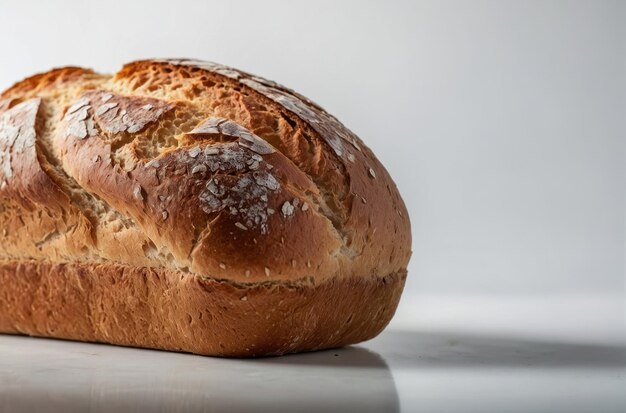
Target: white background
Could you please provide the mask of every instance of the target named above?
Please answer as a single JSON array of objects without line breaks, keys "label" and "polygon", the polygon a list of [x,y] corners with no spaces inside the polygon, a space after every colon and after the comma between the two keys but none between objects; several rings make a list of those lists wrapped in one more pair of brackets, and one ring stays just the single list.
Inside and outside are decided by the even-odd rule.
[{"label": "white background", "polygon": [[73,1],[18,1],[4,3],[0,15],[0,88],[31,74],[71,63],[113,73],[126,61],[150,57],[191,57],[224,63],[279,81],[320,103],[360,136],[372,148],[392,174],[410,210],[414,240],[407,293],[444,294],[563,294],[624,292],[625,238],[625,145],[626,92],[625,3],[614,1],[490,1],[375,2],[367,1],[132,1],[109,0],[93,2]]}]

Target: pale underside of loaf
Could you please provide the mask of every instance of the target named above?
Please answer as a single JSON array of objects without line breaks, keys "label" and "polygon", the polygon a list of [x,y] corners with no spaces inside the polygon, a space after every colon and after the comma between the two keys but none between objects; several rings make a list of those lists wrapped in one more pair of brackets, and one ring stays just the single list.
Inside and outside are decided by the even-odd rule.
[{"label": "pale underside of loaf", "polygon": [[363,142],[326,111],[299,94],[273,82],[217,64],[179,59],[143,61],[128,64],[113,77],[78,68],[59,69],[21,81],[0,96],[0,262],[9,269],[22,262],[40,269],[40,265],[103,266],[137,268],[246,288],[283,286],[315,289],[331,282],[356,285],[359,278],[378,286],[387,276],[402,280],[393,284],[401,291],[410,254],[410,230],[407,211],[389,174]]}]

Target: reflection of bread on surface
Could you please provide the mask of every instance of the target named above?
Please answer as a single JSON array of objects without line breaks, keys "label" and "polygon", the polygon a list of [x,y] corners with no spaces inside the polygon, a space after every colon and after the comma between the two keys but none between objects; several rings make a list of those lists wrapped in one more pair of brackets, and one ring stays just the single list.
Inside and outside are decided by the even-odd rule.
[{"label": "reflection of bread on surface", "polygon": [[[149,411],[205,411],[209,405],[212,411],[245,412],[343,412],[347,411],[395,413],[400,410],[396,383],[389,367],[378,353],[357,346],[278,357],[238,360],[234,363],[218,359],[201,359],[187,354],[164,354],[110,346],[94,346],[43,339],[29,340],[19,337],[0,337],[0,345],[5,351],[4,356],[23,368],[15,370],[15,379],[0,388],[0,398],[6,411],[29,412],[41,410],[58,412],[94,410],[109,410],[113,405],[122,412]],[[34,360],[45,360],[46,368],[41,368],[42,363]]]}]

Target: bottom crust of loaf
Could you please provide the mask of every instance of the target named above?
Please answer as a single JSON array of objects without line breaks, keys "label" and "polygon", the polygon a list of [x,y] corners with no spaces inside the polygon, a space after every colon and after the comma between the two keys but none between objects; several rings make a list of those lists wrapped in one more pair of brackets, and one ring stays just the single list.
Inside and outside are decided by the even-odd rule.
[{"label": "bottom crust of loaf", "polygon": [[139,268],[114,264],[54,263],[35,261],[0,261],[0,332],[187,352],[211,356],[248,357],[277,355],[344,346],[373,338],[383,330],[394,314],[406,279],[406,272],[377,277],[334,279],[317,285],[311,280],[291,284],[280,282],[241,284],[205,278],[187,273],[154,268]]}]

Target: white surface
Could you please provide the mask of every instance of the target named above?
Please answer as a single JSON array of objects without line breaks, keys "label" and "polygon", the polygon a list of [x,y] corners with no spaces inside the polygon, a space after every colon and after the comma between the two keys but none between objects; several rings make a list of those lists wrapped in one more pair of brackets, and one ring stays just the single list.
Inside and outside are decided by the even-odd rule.
[{"label": "white surface", "polygon": [[292,412],[457,412],[582,412],[623,413],[626,409],[626,332],[624,322],[624,300],[618,295],[561,299],[535,298],[526,302],[488,299],[426,298],[405,305],[390,327],[378,338],[358,346],[308,354],[253,360],[229,360],[155,351],[11,336],[0,336],[0,412],[72,411],[117,412],[127,411]]},{"label": "white surface", "polygon": [[322,0],[310,1],[76,0],[4,1],[0,15],[1,88],[25,76],[57,66],[75,64],[113,73],[125,62],[145,57],[189,56],[229,64],[284,83],[321,104],[364,139],[390,171],[407,203],[414,228],[414,252],[407,292],[462,293],[544,293],[613,292],[624,287],[625,214],[624,153],[626,86],[626,3],[612,0],[521,1],[414,1]]}]

